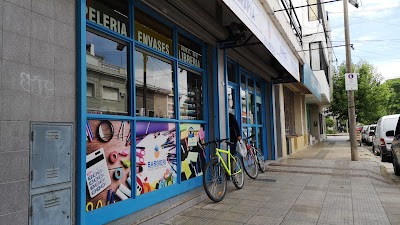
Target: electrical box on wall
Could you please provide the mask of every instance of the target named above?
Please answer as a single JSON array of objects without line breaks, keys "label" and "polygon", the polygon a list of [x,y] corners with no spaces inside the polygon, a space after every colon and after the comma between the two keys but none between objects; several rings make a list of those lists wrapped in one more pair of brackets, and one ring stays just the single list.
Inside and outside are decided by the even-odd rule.
[{"label": "electrical box on wall", "polygon": [[72,218],[71,214],[72,206],[72,147],[73,149],[72,140],[72,124],[50,123],[31,123],[31,130],[30,161],[30,205],[29,220],[31,225],[41,225],[54,224],[55,220],[59,224],[68,225],[72,224]]}]

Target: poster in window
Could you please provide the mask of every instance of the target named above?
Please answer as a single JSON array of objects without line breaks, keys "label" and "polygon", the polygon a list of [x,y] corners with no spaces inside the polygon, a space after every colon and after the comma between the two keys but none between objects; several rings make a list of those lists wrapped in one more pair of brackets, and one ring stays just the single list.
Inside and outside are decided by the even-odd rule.
[{"label": "poster in window", "polygon": [[204,150],[201,148],[200,143],[205,141],[205,136],[204,127],[200,124],[180,124],[180,136],[181,142],[180,140],[181,147],[180,145],[181,153],[181,180],[183,181],[200,176],[204,173],[202,169],[204,167],[206,154]]},{"label": "poster in window", "polygon": [[174,123],[141,122],[136,122],[136,171],[137,175],[136,180],[136,195],[140,195],[166,187],[177,183],[177,167],[176,144],[176,127]]},{"label": "poster in window", "polygon": [[124,121],[94,120],[88,120],[86,124],[86,182],[87,186],[86,201],[86,211],[90,211],[131,198],[131,163],[130,158],[131,138],[130,121]]}]

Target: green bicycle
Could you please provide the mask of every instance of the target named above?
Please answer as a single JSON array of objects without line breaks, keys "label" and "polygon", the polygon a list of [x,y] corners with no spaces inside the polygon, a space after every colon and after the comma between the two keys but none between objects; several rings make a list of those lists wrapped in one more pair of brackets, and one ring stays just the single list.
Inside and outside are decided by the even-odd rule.
[{"label": "green bicycle", "polygon": [[[231,154],[229,150],[225,150],[216,148],[216,156],[209,161],[204,168],[203,173],[203,186],[205,190],[207,195],[212,201],[217,202],[221,201],[225,196],[227,189],[227,174],[230,178],[237,189],[241,189],[244,184],[244,178],[242,162],[238,157]],[[202,144],[203,150],[206,145],[212,144],[218,144],[224,142],[228,144],[233,144],[227,140],[230,139],[224,139],[218,140],[212,141]],[[222,156],[222,154],[227,154],[227,163]],[[234,166],[231,166],[231,161],[233,161]]]}]

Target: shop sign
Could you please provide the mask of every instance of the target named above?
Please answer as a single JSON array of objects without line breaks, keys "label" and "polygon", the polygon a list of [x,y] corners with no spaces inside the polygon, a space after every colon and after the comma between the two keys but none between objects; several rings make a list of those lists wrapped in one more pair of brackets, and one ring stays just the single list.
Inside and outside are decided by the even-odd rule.
[{"label": "shop sign", "polygon": [[127,28],[125,23],[98,10],[91,7],[86,7],[86,18],[91,21],[98,24],[99,25],[109,29],[122,35],[127,36]]},{"label": "shop sign", "polygon": [[320,84],[317,79],[317,78],[312,70],[308,64],[304,64],[303,67],[303,83],[314,95],[319,101],[321,101],[321,97]]},{"label": "shop sign", "polygon": [[222,0],[234,13],[250,30],[263,44],[280,63],[296,80],[300,81],[298,60],[287,44],[277,28],[271,18],[265,10],[261,2],[260,1],[246,0]]},{"label": "shop sign", "polygon": [[143,25],[137,22],[135,22],[135,39],[140,42],[148,46],[166,54],[171,55],[172,43],[171,39],[168,38],[162,35]]},{"label": "shop sign", "polygon": [[200,58],[201,60],[201,54],[198,53],[182,45],[179,45],[178,53],[179,55],[179,59],[187,63],[199,68],[201,67]]}]

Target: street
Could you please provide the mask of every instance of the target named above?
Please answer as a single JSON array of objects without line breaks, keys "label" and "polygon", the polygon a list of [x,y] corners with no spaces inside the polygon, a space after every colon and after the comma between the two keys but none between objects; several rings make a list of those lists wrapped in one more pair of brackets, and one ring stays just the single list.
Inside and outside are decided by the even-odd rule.
[{"label": "street", "polygon": [[[400,189],[396,182],[398,178],[393,175],[393,170],[390,163],[381,163],[379,157],[372,154],[369,146],[358,147],[359,161],[350,161],[350,144],[348,136],[332,136],[323,142],[297,152],[285,159],[270,162],[266,173],[260,174],[254,181],[247,178],[243,189],[237,191],[232,184],[228,182],[228,192],[224,200],[218,203],[214,203],[208,199],[167,220],[163,224],[205,224],[234,225],[239,224],[314,225],[343,224],[357,225],[372,224],[382,225],[391,224],[400,224]],[[384,174],[387,169],[388,176]]]}]

